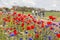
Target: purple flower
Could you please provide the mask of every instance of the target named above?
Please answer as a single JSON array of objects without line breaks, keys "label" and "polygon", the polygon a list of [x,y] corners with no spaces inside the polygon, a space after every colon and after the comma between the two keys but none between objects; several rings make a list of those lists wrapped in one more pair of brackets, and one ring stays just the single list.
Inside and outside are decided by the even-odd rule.
[{"label": "purple flower", "polygon": [[54,34],[58,34],[58,32],[54,32]]},{"label": "purple flower", "polygon": [[25,34],[28,34],[28,31],[25,31]]},{"label": "purple flower", "polygon": [[23,40],[23,38],[20,38],[20,40]]},{"label": "purple flower", "polygon": [[51,40],[52,40],[52,36],[48,36],[48,39]]},{"label": "purple flower", "polygon": [[50,25],[45,25],[46,28],[50,27],[48,26]]},{"label": "purple flower", "polygon": [[54,23],[52,23],[52,25],[57,25]]},{"label": "purple flower", "polygon": [[10,36],[15,36],[14,33],[11,33]]},{"label": "purple flower", "polygon": [[60,26],[60,21],[59,24]]},{"label": "purple flower", "polygon": [[58,27],[57,23],[56,26],[57,27]]},{"label": "purple flower", "polygon": [[33,40],[33,38],[29,38],[29,40]]}]

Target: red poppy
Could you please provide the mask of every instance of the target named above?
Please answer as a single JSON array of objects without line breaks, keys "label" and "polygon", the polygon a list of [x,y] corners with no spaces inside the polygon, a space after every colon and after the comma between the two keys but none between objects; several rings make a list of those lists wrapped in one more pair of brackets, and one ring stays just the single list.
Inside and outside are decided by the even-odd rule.
[{"label": "red poppy", "polygon": [[13,14],[13,16],[17,14],[16,10],[15,12],[13,12],[12,16]]},{"label": "red poppy", "polygon": [[36,27],[33,25],[32,24],[31,29],[34,29]]},{"label": "red poppy", "polygon": [[41,26],[43,29],[45,25],[44,24],[43,22],[41,25]]},{"label": "red poppy", "polygon": [[53,17],[52,20],[53,21],[57,18]]},{"label": "red poppy", "polygon": [[29,17],[31,14],[28,14]]},{"label": "red poppy", "polygon": [[51,25],[53,23],[49,21],[49,22],[46,23],[49,25]]},{"label": "red poppy", "polygon": [[24,27],[24,23],[22,23],[21,26]]},{"label": "red poppy", "polygon": [[31,30],[31,27],[29,26],[27,26],[27,30]]},{"label": "red poppy", "polygon": [[56,34],[57,37],[60,38],[60,34]]},{"label": "red poppy", "polygon": [[14,30],[14,34],[17,35],[18,34],[17,30]]},{"label": "red poppy", "polygon": [[37,32],[35,35],[35,38],[39,38],[39,34]]},{"label": "red poppy", "polygon": [[52,21],[56,19],[54,16],[49,16],[49,19],[53,20]]},{"label": "red poppy", "polygon": [[36,19],[33,19],[33,22],[36,23],[37,22]]},{"label": "red poppy", "polygon": [[53,17],[54,16],[49,16],[49,19],[52,19]]},{"label": "red poppy", "polygon": [[40,21],[37,21],[37,24],[40,24]]},{"label": "red poppy", "polygon": [[6,18],[2,18],[4,19],[2,20],[6,22],[8,20]]},{"label": "red poppy", "polygon": [[22,19],[18,18],[16,19],[19,21]]},{"label": "red poppy", "polygon": [[21,16],[20,12],[18,15],[19,16]]},{"label": "red poppy", "polygon": [[30,18],[33,18],[32,14],[31,16],[30,14]]}]

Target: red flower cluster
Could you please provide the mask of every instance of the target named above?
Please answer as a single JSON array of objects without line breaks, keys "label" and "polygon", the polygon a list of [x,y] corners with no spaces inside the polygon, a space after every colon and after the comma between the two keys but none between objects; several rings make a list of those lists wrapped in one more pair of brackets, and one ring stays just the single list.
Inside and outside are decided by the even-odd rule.
[{"label": "red flower cluster", "polygon": [[53,20],[52,21],[56,19],[54,16],[49,16],[49,19]]},{"label": "red flower cluster", "polygon": [[35,28],[35,26],[33,25],[29,26],[27,26],[27,30],[30,30]]}]

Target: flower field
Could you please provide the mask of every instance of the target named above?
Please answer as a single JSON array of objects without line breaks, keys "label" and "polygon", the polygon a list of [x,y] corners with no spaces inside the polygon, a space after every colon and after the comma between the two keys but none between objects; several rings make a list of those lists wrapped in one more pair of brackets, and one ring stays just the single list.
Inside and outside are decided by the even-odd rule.
[{"label": "flower field", "polygon": [[[60,21],[59,17],[60,18],[60,15],[59,15],[60,13],[59,14],[57,13],[56,14],[52,14],[52,13],[50,14],[49,12],[48,13],[47,12],[45,16],[46,16],[46,18],[45,17],[42,19],[41,18],[34,18],[34,16],[29,13],[27,13],[27,15],[26,14],[22,14],[23,13],[17,12],[15,11],[15,12],[13,12],[12,14],[8,14],[8,13],[7,14],[4,14],[4,13],[0,12],[0,40],[60,40],[60,22],[59,21]],[[49,13],[49,14],[48,13]]]}]

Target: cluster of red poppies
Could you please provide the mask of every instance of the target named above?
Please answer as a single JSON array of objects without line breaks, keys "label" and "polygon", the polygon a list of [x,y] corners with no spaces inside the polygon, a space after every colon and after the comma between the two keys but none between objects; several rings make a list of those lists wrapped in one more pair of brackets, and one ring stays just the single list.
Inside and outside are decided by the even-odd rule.
[{"label": "cluster of red poppies", "polygon": [[[49,16],[50,21],[38,20],[34,18],[35,17],[30,14],[27,15],[15,12],[12,14],[8,15],[8,16],[3,18],[3,21],[7,23],[11,22],[15,25],[20,25],[22,28],[22,30],[33,30],[37,27],[41,29],[42,28],[49,27],[51,31],[53,29],[53,25],[52,27],[53,21],[57,18],[53,16]],[[13,30],[14,34],[17,35],[19,33],[16,29],[12,28],[6,28],[6,30]],[[35,37],[38,38],[39,36],[38,32],[37,34],[36,32]],[[60,38],[60,34],[55,35]],[[25,27],[25,25],[26,25],[26,26]],[[36,25],[37,25],[37,26],[36,27]],[[46,25],[47,25],[47,26],[46,27]],[[37,28],[37,30],[38,30],[38,29]],[[41,30],[40,31],[41,33]],[[11,34],[11,33],[10,32],[10,34]]]}]

